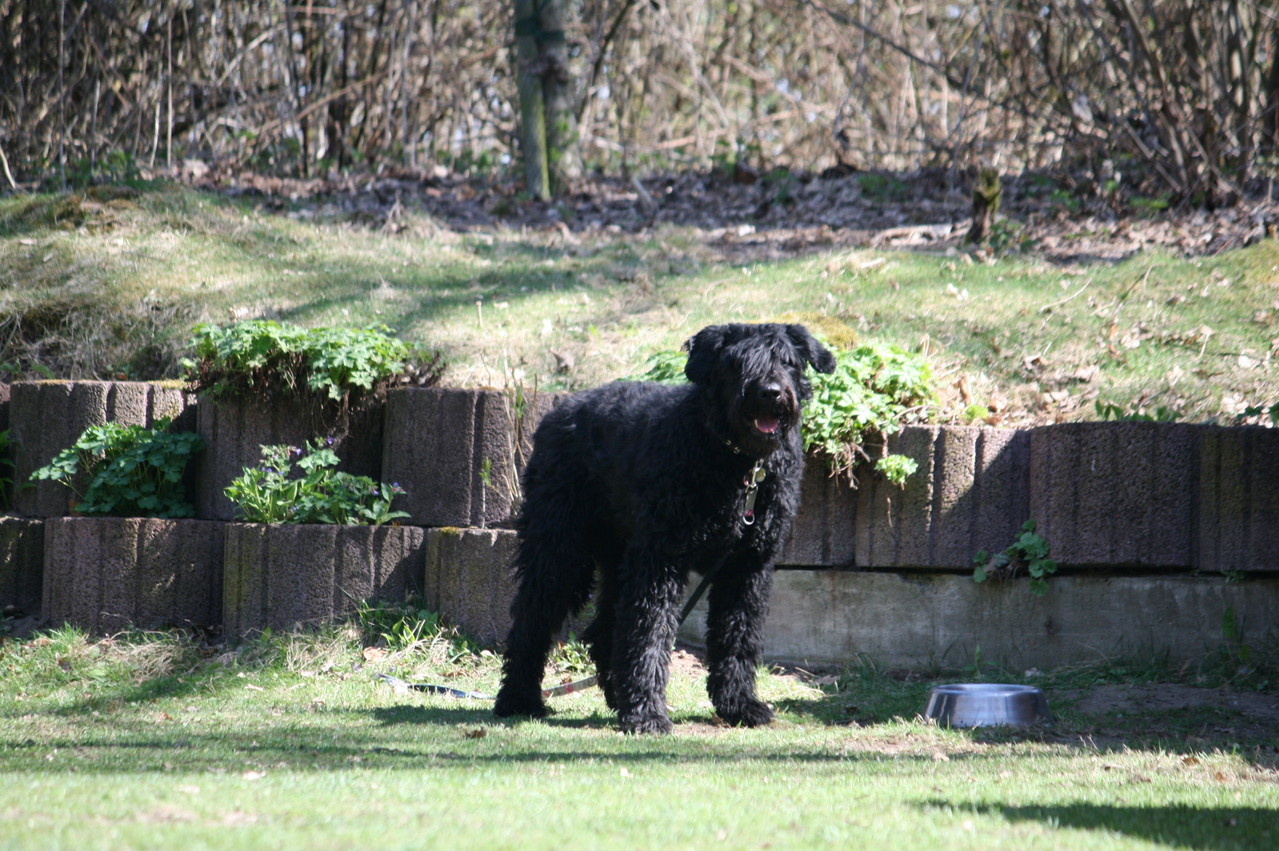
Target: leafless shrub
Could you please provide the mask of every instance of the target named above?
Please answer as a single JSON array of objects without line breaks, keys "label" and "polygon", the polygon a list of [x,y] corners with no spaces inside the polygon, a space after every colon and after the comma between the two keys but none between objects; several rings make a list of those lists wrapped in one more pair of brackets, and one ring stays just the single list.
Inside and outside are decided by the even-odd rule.
[{"label": "leafless shrub", "polygon": [[[1229,203],[1263,173],[1275,151],[1279,29],[1273,9],[1259,0],[891,0],[873,3],[830,0],[602,0],[592,3],[564,1],[583,160],[588,166],[622,172],[727,163],[818,169],[839,163],[866,169],[993,166],[1003,171],[1067,164],[1091,166],[1099,183],[1120,178],[1176,200]],[[322,174],[332,169],[446,168],[502,170],[516,155],[511,5],[477,0],[251,0],[121,0],[90,2],[0,0],[0,149],[23,179],[179,167],[186,156],[286,174]]]}]

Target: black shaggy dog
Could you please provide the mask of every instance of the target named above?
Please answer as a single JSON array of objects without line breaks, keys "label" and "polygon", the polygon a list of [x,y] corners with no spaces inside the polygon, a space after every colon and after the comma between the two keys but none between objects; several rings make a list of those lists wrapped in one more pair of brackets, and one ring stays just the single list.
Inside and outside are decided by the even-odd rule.
[{"label": "black shaggy dog", "polygon": [[688,385],[618,382],[578,394],[548,414],[537,429],[524,480],[525,503],[518,521],[517,590],[496,711],[497,716],[545,716],[540,682],[553,638],[569,614],[580,611],[590,598],[597,569],[600,577],[595,619],[583,634],[609,706],[618,713],[621,730],[634,733],[671,731],[664,698],[680,600],[690,573],[713,574],[707,622],[708,691],[719,716],[728,723],[755,726],[770,722],[772,710],[755,696],[755,679],[771,582],[771,562],[797,511],[803,460],[800,405],[812,393],[803,375],[806,363],[827,374],[834,369],[834,357],[800,325],[732,324],[704,328],[686,344]]}]

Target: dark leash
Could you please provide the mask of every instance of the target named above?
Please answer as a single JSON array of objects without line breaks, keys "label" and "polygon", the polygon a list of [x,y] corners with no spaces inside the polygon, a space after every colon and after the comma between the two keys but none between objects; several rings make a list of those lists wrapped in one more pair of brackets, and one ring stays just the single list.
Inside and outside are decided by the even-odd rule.
[{"label": "dark leash", "polygon": [[[374,676],[398,688],[464,699],[485,700],[495,700],[494,696],[475,691],[470,691],[437,684],[408,682],[388,674],[379,673]],[[744,526],[752,526],[755,522],[754,510],[758,487],[766,476],[762,460],[757,460],[743,482],[745,490],[744,506],[739,519]],[[712,582],[727,562],[727,554],[721,558],[714,568],[704,574],[701,580],[682,608],[676,625],[675,632],[685,622]],[[592,675],[581,679],[542,689],[542,697],[564,696],[598,685],[598,676]]]}]

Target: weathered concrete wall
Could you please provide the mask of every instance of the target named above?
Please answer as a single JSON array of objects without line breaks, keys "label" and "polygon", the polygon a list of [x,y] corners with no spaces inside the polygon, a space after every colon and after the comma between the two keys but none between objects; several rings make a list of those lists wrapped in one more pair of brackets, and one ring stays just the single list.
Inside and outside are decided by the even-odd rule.
[{"label": "weathered concrete wall", "polygon": [[801,491],[801,504],[789,537],[776,559],[781,564],[827,565],[836,566],[851,565],[855,562],[858,491],[852,487],[846,475],[832,476],[824,459],[809,458],[806,463]]},{"label": "weathered concrete wall", "polygon": [[55,622],[65,621],[92,632],[111,632],[131,626],[150,628],[169,626],[217,626],[223,620],[221,603],[223,524],[205,521],[144,518],[64,517],[44,520],[43,616]]},{"label": "weathered concrete wall", "polygon": [[265,629],[284,630],[327,622],[354,614],[362,600],[403,600],[411,590],[421,589],[426,530],[417,527],[241,524],[222,524],[225,531],[225,566],[222,590],[224,631],[230,638],[246,637]]},{"label": "weathered concrete wall", "polygon": [[43,521],[10,517],[0,517],[0,608],[16,607],[26,614],[34,614],[40,610],[43,585]]},{"label": "weathered concrete wall", "polygon": [[510,393],[492,390],[461,390],[437,388],[399,388],[388,393],[383,464],[386,480],[400,483],[408,492],[396,505],[410,514],[409,522],[425,526],[486,528],[507,525],[520,504],[520,477],[537,421],[555,404],[555,394],[539,394],[522,400],[518,407]]},{"label": "weathered concrete wall", "polygon": [[1055,559],[1076,566],[1131,566],[1192,569],[1198,562],[1196,547],[1200,475],[1199,448],[1200,426],[1153,422],[1065,423],[1031,430],[1030,507],[1028,515],[1038,522],[1037,532],[1052,544]]},{"label": "weathered concrete wall", "polygon": [[[1019,669],[1089,663],[1131,655],[1154,656],[1178,661],[1198,659],[1224,643],[1223,622],[1230,608],[1246,644],[1279,630],[1279,577],[1233,583],[1221,577],[1191,576],[1124,577],[1054,576],[1049,592],[1040,598],[1029,593],[1024,582],[975,584],[970,577],[942,573],[811,570],[778,571],[765,633],[765,655],[769,660],[813,664],[845,664],[864,657],[891,668],[964,667],[979,661]],[[679,632],[681,638],[701,647],[706,603],[702,601]]]},{"label": "weathered concrete wall", "polygon": [[493,644],[505,639],[510,626],[510,608],[515,589],[511,566],[515,553],[515,534],[509,531],[489,529],[436,528],[428,532],[423,600],[427,608],[444,614],[448,622],[482,643]]},{"label": "weathered concrete wall", "polygon": [[[1279,429],[1214,427],[1153,423],[1086,423],[1018,431],[971,427],[909,427],[890,438],[888,449],[914,457],[920,468],[903,490],[862,467],[857,491],[809,461],[800,516],[778,564],[805,568],[854,567],[862,571],[780,570],[770,626],[770,651],[775,657],[841,662],[863,652],[886,664],[969,664],[979,645],[984,658],[1043,666],[1129,652],[1160,652],[1182,657],[1221,643],[1221,618],[1227,605],[1252,629],[1279,629],[1274,583],[1279,581]],[[344,617],[364,598],[396,600],[420,586],[429,606],[486,644],[503,639],[508,628],[514,534],[504,530],[519,499],[518,479],[536,421],[558,401],[551,393],[529,402],[524,420],[515,418],[511,396],[495,391],[403,388],[388,396],[385,436],[379,423],[352,426],[350,457],[376,458],[360,471],[405,486],[412,527],[253,527],[225,523],[227,577],[210,597],[227,600],[226,632],[233,636]],[[25,475],[72,442],[85,427],[110,419],[141,423],[197,407],[207,442],[199,504],[204,516],[231,517],[220,488],[258,459],[260,443],[300,443],[315,436],[300,412],[282,407],[237,414],[204,402],[192,408],[180,389],[125,382],[26,382],[13,385],[10,413]],[[170,618],[199,623],[194,599],[163,596],[166,579],[146,578],[194,555],[164,550],[159,530],[152,541],[125,527],[44,528],[38,543],[16,530],[0,576],[0,595],[31,597],[32,559],[41,566],[45,615],[76,620],[93,629],[119,628],[127,617],[154,623],[156,600],[169,600]],[[1000,550],[1012,543],[1026,519],[1034,519],[1062,566],[1094,572],[1055,576],[1047,598],[1032,597],[1020,583],[974,585],[966,574],[977,550]],[[65,512],[68,490],[52,485],[25,493],[33,516]],[[1195,571],[1246,571],[1257,575],[1242,585],[1191,574]],[[1153,572],[1145,578],[1106,578],[1101,572],[1129,565]],[[19,521],[5,521],[1,536]]]},{"label": "weathered concrete wall", "polygon": [[[12,383],[9,413],[15,465],[14,482],[20,485],[26,482],[33,471],[46,465],[58,452],[71,446],[86,428],[110,421],[151,426],[159,419],[169,417],[180,421],[191,399],[180,387],[146,382],[61,381],[36,381]],[[16,489],[13,500],[14,513],[26,516],[49,517],[67,515],[74,496],[69,488],[59,483],[41,481]]]},{"label": "weathered concrete wall", "polygon": [[855,531],[855,565],[859,567],[955,568],[969,565],[976,551],[1003,549],[1014,539],[1023,522],[1031,516],[1028,502],[1029,434],[1020,431],[979,427],[911,426],[889,437],[887,451],[913,458],[919,466],[903,487],[890,483],[863,464],[859,474]]},{"label": "weathered concrete wall", "polygon": [[[511,624],[510,608],[515,595],[516,583],[512,568],[516,552],[516,535],[514,531],[495,529],[466,529],[446,527],[428,530],[425,578],[423,585],[423,598],[427,608],[442,614],[449,623],[483,644],[493,645],[505,640]],[[559,636],[562,641],[572,633],[579,634],[589,621],[583,617],[570,617]]]},{"label": "weathered concrete wall", "polygon": [[1279,429],[1206,427],[1202,431],[1198,494],[1200,507],[1197,528],[1197,565],[1206,570],[1237,571],[1279,571]]},{"label": "weathered concrete wall", "polygon": [[348,422],[335,417],[328,421],[318,420],[315,414],[296,400],[280,399],[269,405],[234,399],[202,399],[199,404],[196,430],[205,439],[206,447],[195,465],[196,497],[195,502],[197,517],[229,521],[236,519],[235,507],[225,496],[224,489],[247,468],[259,466],[261,459],[261,447],[265,445],[301,446],[309,441],[332,439],[331,447],[340,457],[339,469],[380,480],[381,471],[384,412],[382,406],[348,413]]}]

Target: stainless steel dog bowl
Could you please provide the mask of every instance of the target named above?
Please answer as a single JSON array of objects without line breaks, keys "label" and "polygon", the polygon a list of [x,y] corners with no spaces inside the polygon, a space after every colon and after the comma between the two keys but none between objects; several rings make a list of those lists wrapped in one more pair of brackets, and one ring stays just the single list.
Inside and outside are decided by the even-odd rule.
[{"label": "stainless steel dog bowl", "polygon": [[1052,722],[1052,717],[1045,697],[1040,689],[1030,686],[1003,684],[972,683],[936,686],[931,691],[924,717],[932,719],[939,725],[960,728],[999,726],[1025,726]]}]

